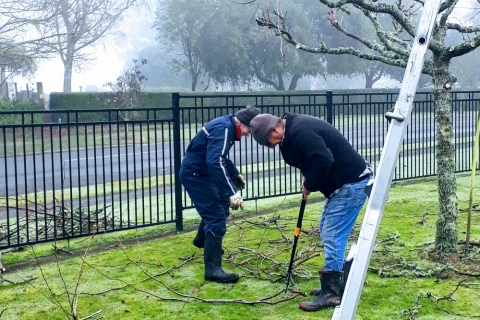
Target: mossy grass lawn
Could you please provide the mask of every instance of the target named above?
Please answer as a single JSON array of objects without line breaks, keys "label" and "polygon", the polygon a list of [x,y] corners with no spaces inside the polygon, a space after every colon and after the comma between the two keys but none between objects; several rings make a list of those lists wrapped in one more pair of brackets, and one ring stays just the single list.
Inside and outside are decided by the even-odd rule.
[{"label": "mossy grass lawn", "polygon": [[[133,233],[115,238],[115,234],[105,235],[107,240],[99,241],[100,236],[82,241],[82,248],[72,255],[61,252],[46,262],[26,268],[9,269],[8,261],[26,260],[12,255],[45,256],[47,251],[45,244],[19,252],[9,252],[3,259],[7,272],[0,274],[0,319],[74,319],[73,313],[79,320],[100,311],[95,319],[332,319],[333,308],[311,313],[300,310],[297,305],[312,298],[300,295],[319,285],[317,270],[323,265],[323,251],[318,234],[318,221],[323,205],[322,198],[313,195],[307,205],[298,247],[295,273],[291,287],[293,291],[284,294],[284,278],[291,252],[293,235],[300,202],[299,196],[247,203],[246,213],[233,212],[224,241],[223,267],[229,271],[236,271],[242,278],[235,284],[220,284],[203,281],[203,251],[190,244],[196,231],[151,236],[147,242],[140,236],[137,242]],[[480,317],[479,297],[480,283],[480,248],[474,245],[466,254],[461,243],[458,247],[461,259],[455,264],[436,263],[431,260],[438,210],[438,193],[435,179],[395,183],[390,192],[355,319],[472,319]],[[459,240],[465,240],[470,176],[460,174],[457,178],[459,206]],[[478,242],[480,238],[480,218],[478,209],[473,211],[471,240]],[[350,245],[356,241],[363,217],[363,211],[350,240]],[[479,203],[480,192],[477,187],[474,192],[474,203]]]}]

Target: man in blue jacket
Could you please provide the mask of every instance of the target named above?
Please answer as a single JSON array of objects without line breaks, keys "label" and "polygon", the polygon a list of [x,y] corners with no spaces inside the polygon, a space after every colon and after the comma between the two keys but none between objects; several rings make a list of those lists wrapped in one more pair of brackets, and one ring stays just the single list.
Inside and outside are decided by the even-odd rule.
[{"label": "man in blue jacket", "polygon": [[190,143],[184,156],[180,170],[180,179],[201,218],[201,222],[193,244],[200,248],[204,248],[205,280],[226,283],[236,282],[239,278],[237,274],[225,272],[221,266],[222,244],[222,239],[226,232],[226,222],[230,208],[234,210],[243,209],[243,199],[239,191],[245,187],[245,180],[228,156],[229,151],[235,141],[239,141],[242,136],[251,136],[250,121],[261,112],[254,106],[248,106],[233,115],[221,116],[210,121],[199,131]]},{"label": "man in blue jacket", "polygon": [[327,122],[313,116],[292,114],[287,112],[280,118],[267,114],[260,115],[253,119],[250,124],[253,138],[260,144],[272,148],[279,144],[283,159],[286,163],[299,169],[302,174],[302,186],[303,196],[306,201],[309,194],[314,191],[319,191],[325,196],[326,200],[319,224],[319,232],[323,243],[325,259],[324,269],[319,270],[321,289],[312,289],[311,294],[315,296],[314,301],[301,303],[300,308],[307,311],[316,311],[326,307],[333,307],[340,304],[351,263],[344,261],[345,252],[349,236],[353,228],[358,215],[367,197],[365,189],[372,174],[371,166],[365,161],[338,130]]}]

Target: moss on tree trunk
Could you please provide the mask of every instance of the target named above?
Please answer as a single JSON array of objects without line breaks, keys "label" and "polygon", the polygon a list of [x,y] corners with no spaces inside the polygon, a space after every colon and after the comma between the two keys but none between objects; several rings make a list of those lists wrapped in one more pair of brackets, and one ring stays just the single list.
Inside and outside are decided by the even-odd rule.
[{"label": "moss on tree trunk", "polygon": [[436,156],[438,175],[439,203],[439,209],[436,232],[435,245],[435,259],[442,261],[457,260],[458,256],[457,251],[457,244],[458,238],[457,225],[458,211],[456,191],[455,160],[455,148],[452,129],[451,98],[450,91],[452,78],[448,70],[449,61],[443,61],[439,58],[434,58],[436,66],[436,75],[434,83],[436,131],[437,147]]}]

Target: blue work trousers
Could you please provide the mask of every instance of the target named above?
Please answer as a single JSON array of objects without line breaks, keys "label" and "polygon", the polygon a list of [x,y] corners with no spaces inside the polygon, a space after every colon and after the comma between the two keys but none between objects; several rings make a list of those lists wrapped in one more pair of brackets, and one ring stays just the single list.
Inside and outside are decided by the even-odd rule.
[{"label": "blue work trousers", "polygon": [[365,188],[371,176],[369,175],[359,182],[346,184],[336,191],[326,200],[319,226],[319,232],[323,243],[325,259],[324,271],[341,271],[343,267],[345,252],[349,237],[359,213],[366,200],[367,196],[365,192]]},{"label": "blue work trousers", "polygon": [[214,179],[209,175],[200,175],[198,172],[190,170],[187,168],[181,167],[180,174],[180,179],[201,218],[203,219],[205,227],[204,228],[205,233],[212,232],[215,237],[223,237],[226,232],[226,220],[229,214],[229,199],[221,199],[219,195],[218,189]]}]

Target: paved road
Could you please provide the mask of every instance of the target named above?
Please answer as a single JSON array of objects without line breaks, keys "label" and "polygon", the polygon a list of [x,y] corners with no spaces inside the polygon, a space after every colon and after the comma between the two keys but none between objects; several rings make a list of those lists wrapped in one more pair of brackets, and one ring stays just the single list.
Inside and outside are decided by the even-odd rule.
[{"label": "paved road", "polygon": [[[23,155],[15,157],[0,158],[0,181],[5,181],[4,187],[0,188],[0,197],[11,196],[31,193],[35,191],[54,190],[84,186],[89,186],[119,181],[126,181],[146,177],[169,175],[173,172],[173,145],[166,143],[149,144],[119,147],[107,145],[93,149],[86,149],[30,155]],[[230,158],[239,166],[282,159],[278,149],[273,150],[259,146],[249,138],[243,138],[240,142],[236,142],[230,153]],[[354,146],[358,150],[378,150],[382,147],[387,126],[380,124],[376,126],[366,125],[359,125],[346,128],[339,128]],[[420,144],[430,141],[434,144],[435,136],[432,119],[408,127],[406,141],[411,144]],[[456,136],[473,137],[475,128],[473,123],[466,122],[475,120],[464,120],[460,119],[456,121],[455,130]],[[456,149],[469,145],[460,141]]]}]

